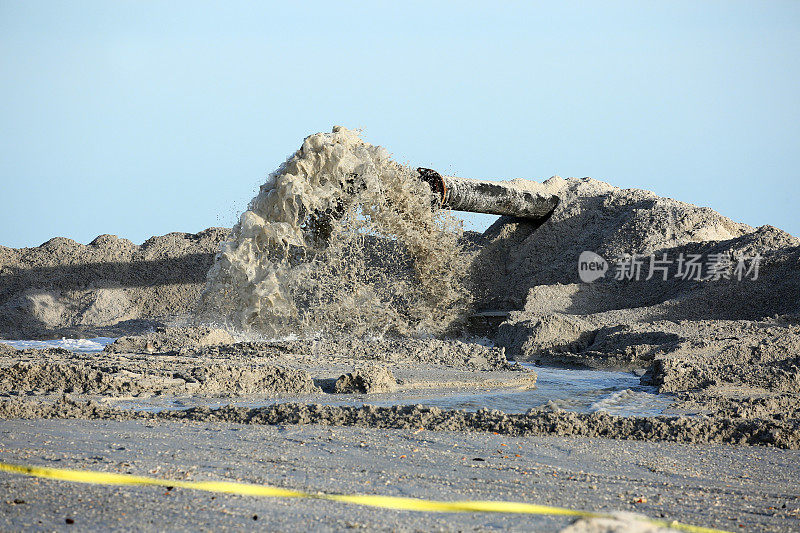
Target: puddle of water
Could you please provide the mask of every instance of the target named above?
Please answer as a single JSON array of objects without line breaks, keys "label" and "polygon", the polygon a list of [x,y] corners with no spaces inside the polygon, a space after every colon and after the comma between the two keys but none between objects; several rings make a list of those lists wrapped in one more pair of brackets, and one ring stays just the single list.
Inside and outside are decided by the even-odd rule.
[{"label": "puddle of water", "polygon": [[672,404],[671,398],[667,395],[658,395],[654,387],[642,386],[638,377],[628,372],[566,369],[525,365],[537,371],[537,388],[529,390],[507,390],[477,391],[473,393],[437,394],[414,393],[400,397],[391,397],[391,395],[357,396],[337,401],[325,400],[327,405],[362,405],[366,403],[377,406],[420,404],[439,407],[443,409],[474,411],[483,408],[496,409],[508,413],[524,413],[530,409],[547,405],[574,412],[588,413],[601,411],[623,416],[655,416],[660,414]]},{"label": "puddle of water", "polygon": [[73,352],[84,353],[93,353],[102,351],[104,347],[114,342],[117,338],[103,337],[86,339],[71,339],[63,338],[59,340],[47,340],[43,341],[33,340],[4,340],[0,342],[10,345],[18,349],[25,349],[32,348],[36,349],[57,348],[63,348]]},{"label": "puddle of water", "polygon": [[655,416],[663,413],[672,403],[670,396],[656,394],[655,388],[639,385],[639,378],[630,373],[620,372],[533,367],[539,375],[536,390],[500,390],[468,392],[424,391],[368,395],[314,395],[305,397],[224,399],[191,397],[183,398],[158,398],[126,400],[113,403],[120,408],[150,411],[158,411],[168,409],[185,409],[198,406],[216,408],[228,405],[253,408],[268,406],[276,403],[299,402],[317,403],[334,406],[361,406],[367,404],[379,407],[420,404],[450,410],[475,411],[482,408],[496,409],[508,413],[524,413],[530,409],[550,404],[561,409],[582,413],[588,413],[600,411],[622,416]]}]

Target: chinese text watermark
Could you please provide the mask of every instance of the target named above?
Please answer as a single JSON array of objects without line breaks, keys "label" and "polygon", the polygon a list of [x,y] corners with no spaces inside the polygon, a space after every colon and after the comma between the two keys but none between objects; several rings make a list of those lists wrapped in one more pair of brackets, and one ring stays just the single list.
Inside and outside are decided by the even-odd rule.
[{"label": "chinese text watermark", "polygon": [[590,283],[602,277],[610,270],[615,280],[635,281],[656,279],[664,281],[675,279],[690,281],[715,281],[720,279],[741,281],[747,279],[754,281],[758,279],[762,257],[759,253],[754,256],[735,256],[725,253],[698,254],[680,253],[669,257],[668,253],[644,255],[625,255],[616,257],[610,263],[597,253],[585,251],[580,254],[578,265],[578,273],[582,282]]}]

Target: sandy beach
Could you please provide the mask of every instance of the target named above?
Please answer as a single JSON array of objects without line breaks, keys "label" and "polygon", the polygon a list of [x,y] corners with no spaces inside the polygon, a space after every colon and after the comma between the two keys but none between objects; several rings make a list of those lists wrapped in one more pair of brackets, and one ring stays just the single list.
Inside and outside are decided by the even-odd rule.
[{"label": "sandy beach", "polygon": [[[0,248],[0,461],[187,479],[239,480],[311,491],[414,496],[419,498],[510,500],[604,513],[633,512],[654,518],[728,530],[792,531],[800,527],[797,454],[800,447],[800,239],[771,226],[749,227],[702,207],[590,179],[508,180],[499,190],[553,210],[533,221],[504,215],[484,233],[462,232],[433,188],[347,128],[313,136],[268,179],[234,228],[156,236],[139,245],[105,234],[86,245],[57,237],[36,248]],[[206,529],[379,530],[657,531],[657,527],[619,517],[607,530],[600,521],[542,516],[425,513],[371,509],[319,501],[261,499],[149,488],[113,488],[34,479],[3,473],[2,529],[61,529],[73,525],[115,530]],[[488,184],[464,185],[475,194]]]}]

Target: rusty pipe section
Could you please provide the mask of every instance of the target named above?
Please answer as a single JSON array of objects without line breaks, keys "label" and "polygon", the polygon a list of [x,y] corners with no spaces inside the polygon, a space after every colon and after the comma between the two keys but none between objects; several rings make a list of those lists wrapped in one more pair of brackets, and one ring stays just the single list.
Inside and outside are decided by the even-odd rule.
[{"label": "rusty pipe section", "polygon": [[443,176],[434,170],[423,168],[418,168],[419,177],[430,186],[435,198],[438,198],[439,207],[460,211],[510,216],[536,220],[546,219],[559,204],[560,198],[555,195],[544,195],[500,183],[447,176]]}]

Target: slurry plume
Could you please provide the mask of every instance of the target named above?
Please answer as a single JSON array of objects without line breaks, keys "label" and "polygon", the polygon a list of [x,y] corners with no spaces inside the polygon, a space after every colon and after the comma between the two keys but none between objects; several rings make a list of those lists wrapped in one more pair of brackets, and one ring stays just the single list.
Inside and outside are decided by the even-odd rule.
[{"label": "slurry plume", "polygon": [[363,142],[357,132],[336,126],[331,133],[317,133],[306,138],[301,148],[271,174],[222,245],[209,274],[198,310],[201,319],[221,321],[235,328],[273,335],[318,333],[379,334],[441,334],[457,326],[470,302],[469,292],[462,285],[468,262],[460,244],[461,224],[446,211],[434,208],[429,186],[417,178],[416,171],[393,161],[386,149]]}]

